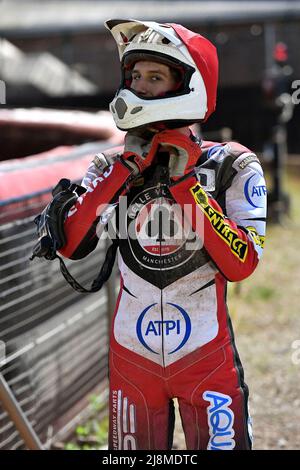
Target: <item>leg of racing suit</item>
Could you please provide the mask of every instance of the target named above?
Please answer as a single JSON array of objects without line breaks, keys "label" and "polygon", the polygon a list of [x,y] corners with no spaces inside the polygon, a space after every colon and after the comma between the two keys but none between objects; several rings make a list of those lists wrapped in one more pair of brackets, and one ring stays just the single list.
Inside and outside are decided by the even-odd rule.
[{"label": "leg of racing suit", "polygon": [[235,371],[235,356],[232,350],[232,344],[228,345],[204,358],[180,374],[181,381],[176,380],[176,384],[184,383],[187,377],[195,379],[189,388],[183,386],[178,399],[180,412],[186,440],[187,448],[191,450],[251,450],[250,428],[248,430],[248,413],[247,408],[248,388],[241,378],[240,371]]},{"label": "leg of racing suit", "polygon": [[137,365],[120,357],[112,352],[110,356],[110,421],[109,448],[115,450],[130,450],[171,449],[172,445],[174,426],[174,405],[169,396],[167,386],[163,378],[155,375],[150,372],[148,373]]},{"label": "leg of racing suit", "polygon": [[236,358],[231,343],[197,361],[190,366],[167,378],[140,367],[135,363],[120,357],[112,351],[110,358],[110,430],[109,449],[123,449],[164,450],[171,449],[174,426],[174,413],[171,397],[178,397],[180,413],[188,450],[247,450],[251,449],[251,440],[249,435],[247,406],[248,390],[240,374],[241,370],[236,369]]},{"label": "leg of racing suit", "polygon": [[[161,362],[156,363],[144,355],[142,356],[129,349],[129,343],[125,343],[126,347],[117,342],[115,334],[125,335],[125,327],[133,329],[133,334],[128,336],[134,340],[135,321],[128,319],[129,304],[134,312],[137,300],[124,289],[123,280],[117,304],[111,340],[110,359],[110,449],[122,449],[165,450],[171,448],[174,425],[173,414],[170,410],[170,401],[174,398],[178,398],[181,417],[186,439],[187,448],[191,450],[210,449],[226,450],[251,448],[250,431],[248,427],[248,412],[247,408],[248,390],[244,382],[243,371],[235,346],[230,320],[226,312],[226,305],[223,301],[225,295],[226,283],[219,273],[215,277],[221,325],[220,331],[227,333],[212,349],[209,343],[198,349],[165,366]],[[126,323],[122,327],[118,326],[118,317],[123,309],[127,312]],[[179,280],[182,295],[184,293],[182,280]],[[150,310],[149,314],[154,321],[154,310]],[[196,318],[202,313],[198,305]],[[211,286],[206,289],[213,292],[215,287]],[[126,300],[133,299],[132,303],[128,304]],[[133,285],[137,278],[133,276]]]}]

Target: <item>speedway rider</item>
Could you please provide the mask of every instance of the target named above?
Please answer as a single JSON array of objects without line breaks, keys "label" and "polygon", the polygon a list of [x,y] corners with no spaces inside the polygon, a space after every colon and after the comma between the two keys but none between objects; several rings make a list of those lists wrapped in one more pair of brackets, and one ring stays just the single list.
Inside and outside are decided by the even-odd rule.
[{"label": "speedway rider", "polygon": [[70,211],[64,225],[66,244],[60,251],[66,258],[79,259],[91,252],[97,243],[99,223],[106,223],[112,207],[118,211],[119,240],[118,257],[121,282],[110,338],[110,449],[171,449],[174,429],[174,398],[178,399],[179,409],[188,449],[251,449],[251,424],[248,412],[248,388],[244,381],[243,370],[236,347],[226,303],[226,281],[240,281],[254,272],[262,253],[265,233],[266,199],[265,183],[259,160],[253,152],[236,142],[222,143],[200,141],[189,128],[191,124],[205,121],[215,109],[218,73],[218,62],[215,48],[207,39],[177,24],[163,24],[125,19],[107,21],[106,25],[117,42],[121,62],[122,82],[110,107],[117,126],[127,132],[123,149],[97,155],[91,164],[83,181],[86,190]]}]

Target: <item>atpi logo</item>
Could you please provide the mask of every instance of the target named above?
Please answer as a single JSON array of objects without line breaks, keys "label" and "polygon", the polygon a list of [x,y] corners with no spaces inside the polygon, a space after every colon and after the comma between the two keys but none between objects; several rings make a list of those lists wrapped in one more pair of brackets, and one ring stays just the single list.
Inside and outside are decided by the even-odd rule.
[{"label": "atpi logo", "polygon": [[[154,303],[146,307],[142,312],[137,321],[136,330],[137,336],[142,345],[148,350],[155,354],[160,354],[162,342],[160,338],[164,337],[164,348],[167,354],[173,354],[179,350],[185,345],[189,338],[191,333],[191,321],[189,316],[183,308],[176,304],[168,302],[164,314],[165,318],[161,318],[160,310],[154,308],[159,304]],[[157,312],[159,312],[159,316],[158,318]],[[160,348],[160,352],[156,350]]]},{"label": "atpi logo", "polygon": [[244,191],[245,196],[250,205],[255,208],[263,208],[264,206],[264,197],[265,197],[267,193],[266,186],[261,178],[261,182],[264,184],[257,184],[255,183],[255,179],[252,179],[257,175],[255,174],[251,176],[250,176],[246,182],[245,184]]},{"label": "atpi logo", "polygon": [[229,407],[231,405],[232,401],[231,397],[227,395],[214,391],[205,391],[203,395],[204,400],[210,402],[210,405],[207,409],[208,421],[210,438],[207,449],[210,450],[232,450],[235,446],[233,425],[234,421],[234,415],[232,411]]}]

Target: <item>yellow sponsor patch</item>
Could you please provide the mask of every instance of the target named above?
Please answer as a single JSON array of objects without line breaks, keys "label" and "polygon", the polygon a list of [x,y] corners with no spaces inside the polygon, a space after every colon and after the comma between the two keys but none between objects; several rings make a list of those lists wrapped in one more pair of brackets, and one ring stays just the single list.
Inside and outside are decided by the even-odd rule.
[{"label": "yellow sponsor patch", "polygon": [[250,232],[255,243],[257,245],[263,249],[264,248],[265,236],[259,235],[257,231],[254,227],[250,226],[247,226],[246,229]]},{"label": "yellow sponsor patch", "polygon": [[230,248],[233,254],[243,262],[245,261],[247,255],[248,247],[246,242],[239,238],[238,233],[230,227],[226,221],[224,214],[220,213],[209,204],[208,196],[198,183],[190,189],[190,193],[191,192],[197,204],[202,210],[206,216],[209,220],[213,229],[226,243]]}]

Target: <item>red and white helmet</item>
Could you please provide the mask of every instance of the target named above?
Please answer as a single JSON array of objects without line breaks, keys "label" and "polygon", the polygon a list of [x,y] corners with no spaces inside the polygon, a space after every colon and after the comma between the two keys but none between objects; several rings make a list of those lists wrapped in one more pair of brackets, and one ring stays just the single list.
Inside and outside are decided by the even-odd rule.
[{"label": "red and white helmet", "polygon": [[[111,32],[117,44],[121,61],[122,79],[120,87],[110,105],[110,109],[118,128],[127,130],[150,124],[163,122],[168,127],[172,128],[181,127],[192,123],[205,121],[215,109],[216,101],[218,74],[218,60],[216,50],[212,43],[202,36],[193,32],[178,24],[159,24],[155,22],[140,21],[127,19],[121,20],[107,20],[105,25]],[[138,60],[147,60],[160,62],[181,70],[182,82],[177,89],[162,96],[156,97],[141,97],[134,91],[130,89],[131,81],[129,71]]]}]

